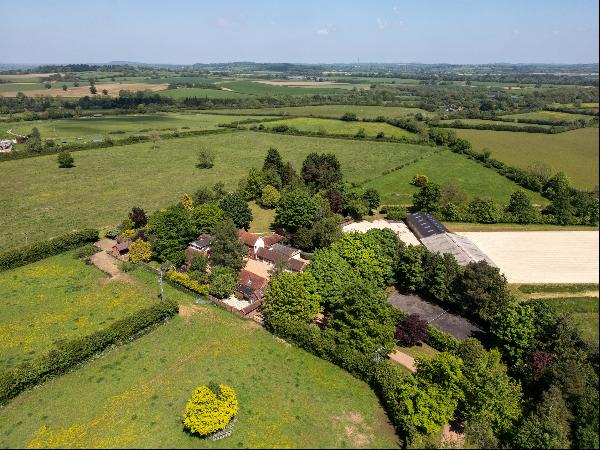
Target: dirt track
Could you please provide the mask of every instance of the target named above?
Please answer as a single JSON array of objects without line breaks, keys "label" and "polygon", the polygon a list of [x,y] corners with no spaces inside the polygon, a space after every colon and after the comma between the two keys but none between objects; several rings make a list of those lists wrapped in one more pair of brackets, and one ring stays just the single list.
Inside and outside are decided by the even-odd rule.
[{"label": "dirt track", "polygon": [[510,283],[598,283],[599,277],[599,231],[532,231],[530,232],[462,232],[457,234],[467,236],[485,253],[490,257],[506,276]]}]

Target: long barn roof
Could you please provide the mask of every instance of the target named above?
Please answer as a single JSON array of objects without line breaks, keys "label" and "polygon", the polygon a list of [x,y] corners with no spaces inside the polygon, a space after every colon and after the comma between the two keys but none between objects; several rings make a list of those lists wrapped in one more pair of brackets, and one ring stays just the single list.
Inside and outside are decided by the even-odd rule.
[{"label": "long barn roof", "polygon": [[429,236],[421,239],[421,243],[431,252],[452,254],[460,265],[466,265],[471,262],[485,261],[490,265],[496,267],[493,261],[467,237],[451,233],[443,233]]},{"label": "long barn roof", "polygon": [[409,227],[419,239],[438,234],[447,233],[448,229],[434,217],[430,214],[425,212],[407,213],[406,221]]}]

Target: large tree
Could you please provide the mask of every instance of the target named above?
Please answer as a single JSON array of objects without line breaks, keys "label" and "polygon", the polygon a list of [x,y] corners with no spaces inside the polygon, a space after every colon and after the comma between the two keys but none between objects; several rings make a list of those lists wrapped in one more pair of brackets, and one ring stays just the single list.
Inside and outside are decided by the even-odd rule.
[{"label": "large tree", "polygon": [[307,270],[312,273],[317,283],[317,290],[321,296],[324,307],[329,311],[336,309],[344,300],[344,294],[345,288],[354,280],[355,275],[350,264],[335,251],[327,248],[323,248],[315,253]]},{"label": "large tree", "polygon": [[307,156],[303,163],[301,174],[306,184],[314,190],[317,191],[322,189],[326,189],[333,184],[342,181],[342,173],[340,164],[337,158],[334,154],[320,154],[313,152]]},{"label": "large tree", "polygon": [[241,194],[237,193],[230,193],[223,196],[218,204],[225,216],[230,218],[238,228],[243,228],[248,229],[253,218],[251,210],[247,202]]},{"label": "large tree", "polygon": [[271,278],[263,303],[263,315],[267,323],[279,320],[294,321],[307,323],[313,320],[316,315],[321,311],[320,304],[321,299],[318,293],[316,281],[310,272],[296,273],[283,272]]},{"label": "large tree", "polygon": [[244,265],[244,258],[247,253],[245,245],[239,238],[236,226],[232,220],[227,218],[214,226],[214,235],[210,241],[210,261],[213,266],[226,266],[238,272]]},{"label": "large tree", "polygon": [[265,158],[263,165],[263,171],[274,170],[283,180],[284,176],[285,166],[282,158],[278,150],[274,147],[270,147]]},{"label": "large tree", "polygon": [[311,225],[315,217],[316,207],[315,203],[310,195],[304,190],[293,190],[285,193],[279,201],[276,209],[275,220],[276,224],[290,231],[294,231],[302,227],[307,227]]},{"label": "large tree", "polygon": [[194,207],[190,213],[198,234],[212,232],[216,224],[222,221],[224,214],[220,207],[213,203],[205,203]]},{"label": "large tree", "polygon": [[441,197],[441,189],[438,184],[430,182],[415,193],[413,195],[413,205],[417,210],[434,213],[438,211]]},{"label": "large tree", "polygon": [[516,223],[524,223],[522,224],[533,223],[536,219],[536,211],[532,204],[530,197],[522,190],[518,190],[513,193],[505,210],[512,215]]},{"label": "large tree", "polygon": [[151,237],[152,249],[156,257],[161,261],[168,261],[176,265],[182,264],[185,258],[184,251],[189,242],[193,240],[196,236],[195,227],[187,211],[180,207],[171,207],[166,209],[162,209],[152,214],[148,222],[147,231]]}]

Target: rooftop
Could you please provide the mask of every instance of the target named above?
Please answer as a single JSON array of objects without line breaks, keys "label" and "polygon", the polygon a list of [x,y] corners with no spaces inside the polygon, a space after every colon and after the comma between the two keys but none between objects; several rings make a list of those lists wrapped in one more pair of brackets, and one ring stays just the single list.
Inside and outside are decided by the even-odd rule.
[{"label": "rooftop", "polygon": [[485,261],[490,265],[496,267],[493,261],[482,251],[467,237],[451,233],[444,233],[429,236],[421,239],[422,244],[429,250],[433,252],[445,254],[452,254],[460,265],[466,265],[471,262]]},{"label": "rooftop", "polygon": [[409,227],[413,232],[420,239],[438,234],[448,233],[448,229],[434,217],[430,214],[425,212],[407,213],[406,221]]}]

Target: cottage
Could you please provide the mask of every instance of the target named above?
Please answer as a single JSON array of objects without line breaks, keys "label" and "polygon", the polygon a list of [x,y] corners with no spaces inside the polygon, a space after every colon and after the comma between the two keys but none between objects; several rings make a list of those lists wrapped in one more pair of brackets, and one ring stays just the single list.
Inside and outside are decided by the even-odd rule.
[{"label": "cottage", "polygon": [[292,258],[299,257],[300,253],[300,250],[289,246],[283,245],[285,244],[276,243],[270,247],[270,249],[284,256],[289,259],[290,258]]},{"label": "cottage", "polygon": [[189,263],[195,254],[203,254],[208,256],[210,252],[210,241],[213,236],[212,234],[200,234],[196,240],[190,242],[185,252],[186,258],[186,263]]},{"label": "cottage", "polygon": [[274,234],[266,236],[262,236],[252,233],[248,232],[243,229],[241,229],[238,234],[240,238],[249,249],[249,256],[253,258],[255,257],[259,249],[264,248],[268,248],[284,239],[284,237],[278,234]]},{"label": "cottage", "polygon": [[120,257],[127,255],[129,250],[129,246],[131,245],[131,240],[119,236],[118,235],[116,244],[112,247],[112,254],[117,257],[122,256]]},{"label": "cottage", "polygon": [[1,140],[0,143],[0,153],[8,153],[12,151],[13,150],[12,145],[13,145],[13,141],[11,140]]},{"label": "cottage", "polygon": [[264,291],[268,283],[268,280],[244,269],[242,269],[238,276],[235,295],[244,299],[251,303],[260,300],[264,297]]}]

